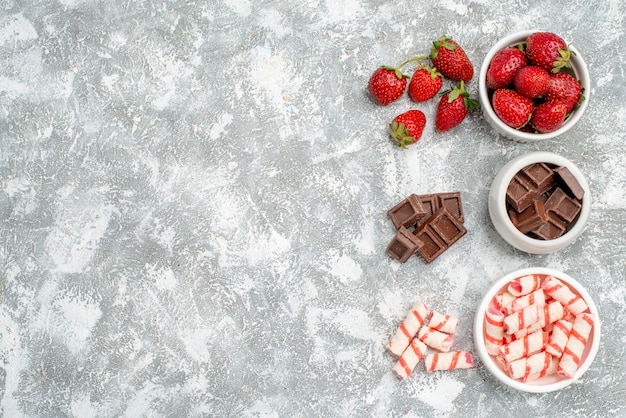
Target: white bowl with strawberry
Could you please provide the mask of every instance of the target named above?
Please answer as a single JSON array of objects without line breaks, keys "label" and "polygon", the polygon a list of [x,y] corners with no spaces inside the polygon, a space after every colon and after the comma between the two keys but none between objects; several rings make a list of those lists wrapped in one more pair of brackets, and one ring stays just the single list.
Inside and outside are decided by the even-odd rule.
[{"label": "white bowl with strawberry", "polygon": [[479,98],[484,117],[496,132],[510,139],[526,142],[531,142],[554,138],[570,130],[582,116],[588,104],[591,82],[587,66],[578,50],[573,46],[566,43],[557,33],[534,30],[529,30],[511,34],[501,39],[490,49],[483,62],[479,77]]}]

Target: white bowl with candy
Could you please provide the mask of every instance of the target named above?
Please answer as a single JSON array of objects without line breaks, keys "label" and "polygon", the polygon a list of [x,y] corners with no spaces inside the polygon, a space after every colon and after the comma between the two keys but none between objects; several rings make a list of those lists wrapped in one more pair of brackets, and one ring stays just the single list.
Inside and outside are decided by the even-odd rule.
[{"label": "white bowl with candy", "polygon": [[557,154],[543,151],[527,153],[514,158],[502,167],[493,180],[488,199],[488,208],[491,220],[496,230],[506,242],[518,249],[533,254],[545,254],[560,250],[575,242],[583,232],[589,218],[591,206],[591,194],[589,186],[583,174],[573,162]]},{"label": "white bowl with candy", "polygon": [[[570,130],[579,120],[587,108],[591,87],[591,81],[588,68],[580,52],[571,44],[562,39],[560,35],[554,33],[535,30],[527,30],[510,34],[502,38],[489,50],[482,64],[479,77],[479,98],[484,118],[496,132],[505,137],[522,142],[533,142],[555,138]],[[543,67],[543,77],[549,79],[550,88],[537,96],[532,96],[532,92],[519,89],[515,73],[525,67]],[[549,114],[555,116],[558,112],[564,118],[561,122],[549,127],[539,121]],[[543,57],[550,52],[557,57],[553,65],[533,59],[537,55]],[[536,39],[532,43],[537,50],[539,43],[551,50],[532,53],[528,50],[531,35]],[[567,64],[563,68],[557,63],[562,55],[566,55]],[[577,90],[578,96],[571,101],[573,90]],[[520,111],[526,107],[532,116]],[[519,45],[525,46],[524,52],[519,52]],[[557,101],[566,106],[552,106]],[[498,103],[494,104],[494,96],[498,96]],[[543,40],[538,36],[549,37]],[[494,67],[502,67],[498,71]]]},{"label": "white bowl with candy", "polygon": [[588,370],[598,352],[601,334],[601,324],[597,308],[590,295],[580,283],[565,273],[553,269],[534,267],[516,271],[506,275],[493,284],[482,300],[476,312],[474,323],[474,340],[477,354],[488,371],[502,383],[520,391],[542,393],[563,389],[577,380]]}]

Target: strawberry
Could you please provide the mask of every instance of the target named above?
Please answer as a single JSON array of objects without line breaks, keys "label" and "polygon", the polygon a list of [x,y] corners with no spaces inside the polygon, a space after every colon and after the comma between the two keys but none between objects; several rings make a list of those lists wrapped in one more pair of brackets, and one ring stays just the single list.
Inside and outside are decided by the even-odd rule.
[{"label": "strawberry", "polygon": [[399,147],[404,148],[418,141],[421,136],[426,124],[426,118],[423,112],[419,110],[413,109],[399,115],[395,117],[389,127],[389,132],[392,139]]},{"label": "strawberry", "polygon": [[397,67],[383,66],[374,71],[369,80],[368,85],[368,90],[372,96],[379,105],[385,106],[395,101],[400,98],[406,89],[408,76],[401,72],[401,68],[409,62],[422,60],[426,57],[414,57],[404,62]]},{"label": "strawberry", "polygon": [[399,71],[390,67],[385,66],[377,69],[372,75],[368,84],[368,90],[372,96],[379,105],[385,106],[395,101],[402,96],[406,88],[407,83],[406,79],[407,77]]},{"label": "strawberry", "polygon": [[557,130],[562,125],[567,113],[567,107],[564,103],[557,101],[547,101],[537,106],[534,111],[531,120],[533,126],[539,133],[548,133]]},{"label": "strawberry", "polygon": [[540,97],[548,90],[550,75],[546,70],[538,66],[530,65],[520,69],[515,73],[514,82],[515,88],[519,94],[531,99]]},{"label": "strawberry", "polygon": [[473,76],[474,70],[472,65],[464,50],[457,42],[446,36],[442,36],[438,40],[434,42],[431,48],[430,57],[433,65],[446,77],[453,80],[466,82],[470,81]]},{"label": "strawberry", "polygon": [[560,101],[567,106],[568,112],[575,108],[581,101],[585,100],[580,83],[572,76],[567,73],[559,73],[555,74],[551,74],[549,80],[549,85],[545,96],[547,100],[555,100]]},{"label": "strawberry", "polygon": [[506,87],[513,82],[514,77],[517,70],[527,65],[527,61],[526,56],[522,50],[516,47],[509,47],[501,50],[496,53],[490,62],[486,75],[487,86],[493,90]]},{"label": "strawberry", "polygon": [[442,86],[443,82],[443,75],[435,68],[431,68],[420,64],[411,78],[408,88],[409,93],[412,99],[417,102],[424,102],[434,97],[438,93]]},{"label": "strawberry", "polygon": [[455,127],[461,123],[467,115],[469,111],[474,111],[478,109],[479,105],[478,101],[471,99],[468,92],[465,89],[464,82],[460,81],[460,86],[442,93],[440,101],[437,108],[435,124],[437,129],[442,132],[447,131]]},{"label": "strawberry", "polygon": [[533,111],[533,104],[531,100],[510,89],[498,89],[493,93],[492,100],[492,107],[497,116],[506,124],[516,129],[519,129],[526,125],[530,119]]},{"label": "strawberry", "polygon": [[563,39],[557,35],[551,32],[535,32],[527,37],[526,42],[526,55],[530,62],[545,69],[550,72],[557,73],[563,68],[571,68],[570,57],[571,53],[567,47],[567,45]]}]

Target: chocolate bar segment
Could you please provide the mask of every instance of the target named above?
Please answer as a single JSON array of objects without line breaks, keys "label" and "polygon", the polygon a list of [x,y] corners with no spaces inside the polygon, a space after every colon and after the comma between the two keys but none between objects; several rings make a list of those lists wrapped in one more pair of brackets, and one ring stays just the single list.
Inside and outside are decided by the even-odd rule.
[{"label": "chocolate bar segment", "polygon": [[552,212],[567,224],[571,224],[577,217],[581,211],[582,205],[576,200],[570,197],[560,188],[556,188],[554,192],[549,197],[545,204],[546,211],[550,213]]},{"label": "chocolate bar segment", "polygon": [[554,185],[554,175],[553,171],[547,164],[543,163],[535,163],[528,166],[524,167],[521,171],[531,182],[536,189],[545,191]]},{"label": "chocolate bar segment", "polygon": [[418,228],[429,219],[431,218],[433,214],[437,211],[440,206],[440,204],[436,194],[425,194],[421,195],[418,195],[417,198],[420,202],[426,213],[420,220],[415,228]]},{"label": "chocolate bar segment", "polygon": [[526,209],[520,213],[518,213],[512,210],[509,211],[509,216],[513,224],[521,233],[525,234],[540,227],[549,220],[546,213],[543,201],[539,200],[534,200],[532,204]]},{"label": "chocolate bar segment", "polygon": [[532,237],[545,240],[549,240],[557,238],[561,236],[565,233],[567,228],[566,224],[561,221],[558,217],[553,214],[548,213],[548,219],[545,223],[533,230],[529,231],[528,235]]},{"label": "chocolate bar segment", "polygon": [[402,226],[409,228],[415,225],[419,219],[427,215],[427,212],[418,198],[416,194],[412,194],[388,211],[389,216],[396,229],[398,229]]},{"label": "chocolate bar segment", "polygon": [[460,192],[450,192],[448,193],[441,193],[437,194],[438,200],[441,207],[446,207],[451,214],[454,215],[462,224],[464,221],[464,215],[461,200]]},{"label": "chocolate bar segment", "polygon": [[444,205],[438,209],[424,224],[412,233],[424,244],[417,249],[417,251],[427,263],[431,262],[467,233],[467,231],[459,219],[450,212]]},{"label": "chocolate bar segment", "polygon": [[518,213],[521,212],[530,206],[534,200],[554,186],[555,182],[555,176],[553,171],[545,163],[536,163],[525,167],[514,176],[508,186],[506,194],[507,203],[515,209]]},{"label": "chocolate bar segment", "polygon": [[584,190],[580,184],[567,167],[563,166],[554,169],[555,174],[557,175],[557,179],[569,193],[572,197],[580,201],[583,199],[584,194]]},{"label": "chocolate bar segment", "polygon": [[464,214],[462,206],[460,192],[446,192],[444,193],[439,193],[419,195],[417,197],[426,212],[425,216],[421,218],[417,225],[417,228],[421,227],[433,215],[441,208],[445,206],[448,210],[462,222],[464,222]]},{"label": "chocolate bar segment", "polygon": [[406,262],[416,251],[422,244],[419,238],[411,232],[404,226],[400,226],[395,236],[389,244],[386,251],[391,257],[402,263]]}]

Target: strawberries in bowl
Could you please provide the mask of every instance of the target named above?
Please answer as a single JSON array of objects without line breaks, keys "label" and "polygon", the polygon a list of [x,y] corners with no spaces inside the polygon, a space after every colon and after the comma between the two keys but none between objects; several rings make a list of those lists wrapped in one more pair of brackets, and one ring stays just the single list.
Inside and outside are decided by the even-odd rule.
[{"label": "strawberries in bowl", "polygon": [[528,142],[554,138],[571,129],[584,113],[589,99],[590,81],[588,69],[579,51],[557,34],[545,31],[530,30],[512,34],[500,40],[493,46],[484,59],[479,76],[479,99],[486,121],[500,134],[511,139]]}]

